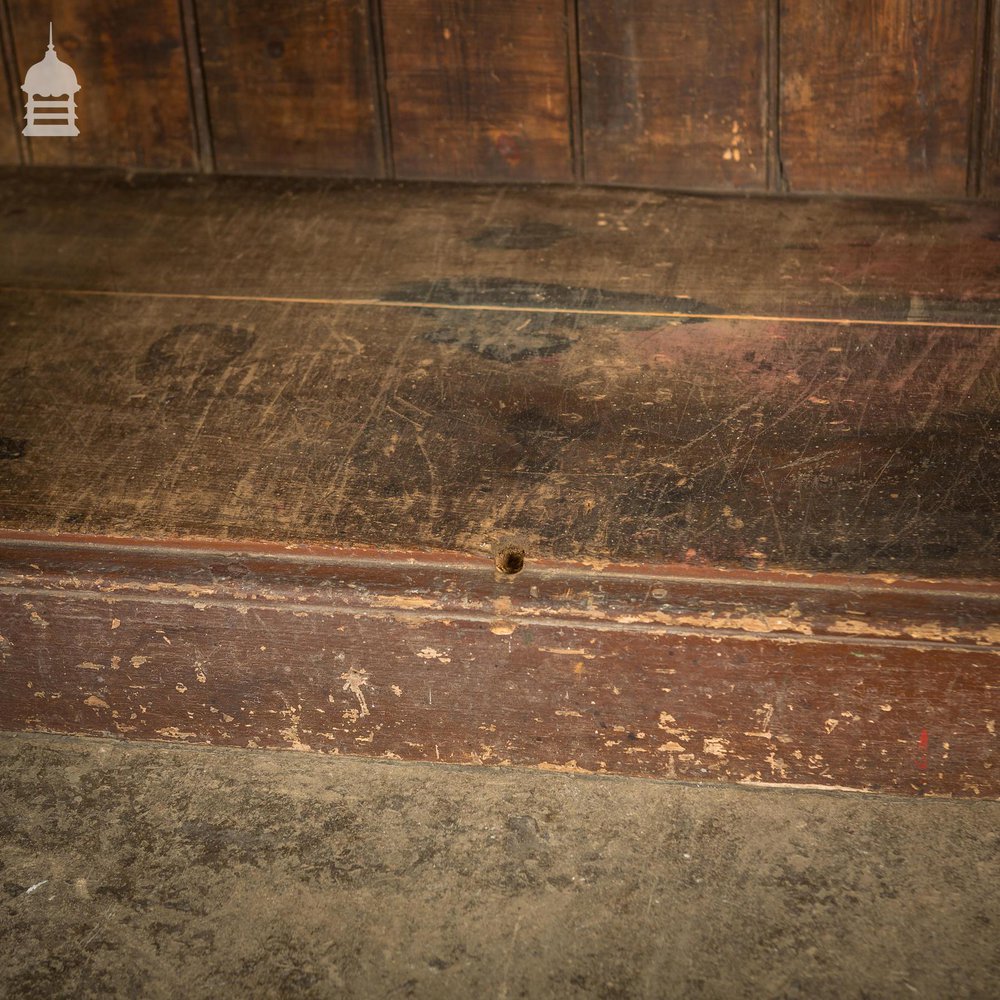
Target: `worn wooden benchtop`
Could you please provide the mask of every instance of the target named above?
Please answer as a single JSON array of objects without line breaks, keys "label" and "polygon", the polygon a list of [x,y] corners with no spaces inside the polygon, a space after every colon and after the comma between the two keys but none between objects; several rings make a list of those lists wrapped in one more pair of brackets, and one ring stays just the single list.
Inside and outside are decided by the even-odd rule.
[{"label": "worn wooden benchtop", "polygon": [[638,773],[995,795],[1000,597],[1000,208],[980,204],[678,197],[630,191],[219,180],[11,171],[0,173],[0,512],[5,613],[0,647],[11,692],[0,723],[70,731]]}]

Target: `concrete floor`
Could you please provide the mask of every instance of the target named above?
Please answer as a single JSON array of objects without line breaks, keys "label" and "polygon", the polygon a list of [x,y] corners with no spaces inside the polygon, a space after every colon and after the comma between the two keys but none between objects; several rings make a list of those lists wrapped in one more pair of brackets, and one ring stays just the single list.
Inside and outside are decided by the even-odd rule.
[{"label": "concrete floor", "polygon": [[354,761],[285,753],[204,750],[39,736],[0,736],[0,995],[10,997],[555,997],[991,998],[1000,996],[1000,803],[889,799],[840,793],[676,784],[544,773]]}]

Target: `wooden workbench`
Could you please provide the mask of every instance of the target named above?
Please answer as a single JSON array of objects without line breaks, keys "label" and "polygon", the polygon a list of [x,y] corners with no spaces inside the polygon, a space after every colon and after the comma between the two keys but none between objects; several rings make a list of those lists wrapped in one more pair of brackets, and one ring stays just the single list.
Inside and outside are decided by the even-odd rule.
[{"label": "wooden workbench", "polygon": [[996,726],[1000,710],[1000,209],[981,204],[679,196],[597,188],[511,188],[215,179],[10,170],[0,176],[0,726],[452,762],[976,796],[1000,795]]}]

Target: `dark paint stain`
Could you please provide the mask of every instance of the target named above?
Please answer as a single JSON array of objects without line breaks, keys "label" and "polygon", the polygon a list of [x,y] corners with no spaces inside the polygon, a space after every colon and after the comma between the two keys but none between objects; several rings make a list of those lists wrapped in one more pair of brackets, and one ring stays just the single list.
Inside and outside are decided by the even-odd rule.
[{"label": "dark paint stain", "polygon": [[468,243],[480,249],[526,250],[547,248],[570,235],[571,231],[566,227],[553,223],[534,220],[530,220],[518,225],[501,225],[484,228],[468,239]]},{"label": "dark paint stain", "polygon": [[442,327],[426,334],[425,338],[432,343],[456,344],[486,359],[508,363],[525,360],[529,358],[550,356],[567,350],[573,342],[570,338],[552,331],[548,317],[498,317],[479,317],[474,324],[460,321],[449,327]]},{"label": "dark paint stain", "polygon": [[[441,325],[424,336],[432,343],[456,344],[486,359],[507,363],[554,355],[569,349],[587,329],[599,324],[613,323],[618,331],[645,331],[662,327],[666,322],[681,323],[702,322],[701,318],[616,315],[620,312],[666,311],[711,312],[711,307],[691,299],[656,299],[647,295],[592,288],[528,282],[502,278],[461,278],[399,286],[387,293],[384,298],[397,301],[440,303],[444,305],[505,306],[513,311],[502,313],[483,312],[471,315],[427,310]],[[576,310],[606,310],[610,315],[587,315]],[[555,311],[534,313],[527,310],[534,308]],[[525,313],[516,312],[516,307],[525,307]]]},{"label": "dark paint stain", "polygon": [[[694,318],[679,317],[677,322],[701,322],[700,315],[720,314],[719,308],[695,299],[619,291],[590,287],[525,281],[499,277],[473,278],[469,277],[410,283],[393,288],[381,296],[383,300],[474,306],[478,305],[533,308],[574,311],[643,312],[675,312],[694,314]],[[650,329],[663,325],[664,317],[616,316],[614,320],[617,329]],[[574,326],[586,317],[570,317]]]},{"label": "dark paint stain", "polygon": [[255,333],[235,326],[206,323],[177,325],[151,345],[146,354],[144,367],[149,375],[164,371],[192,375],[213,376],[225,373],[230,364],[249,350],[255,342]]},{"label": "dark paint stain", "polygon": [[22,458],[25,454],[28,443],[28,439],[18,439],[7,437],[0,437],[0,460],[14,460]]}]

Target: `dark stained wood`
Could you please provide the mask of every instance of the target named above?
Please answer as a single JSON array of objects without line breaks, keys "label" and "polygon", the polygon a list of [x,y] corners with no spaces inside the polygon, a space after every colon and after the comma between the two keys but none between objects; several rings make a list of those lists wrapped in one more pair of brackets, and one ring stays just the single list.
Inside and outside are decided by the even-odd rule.
[{"label": "dark stained wood", "polygon": [[[997,797],[998,636],[995,624],[1000,594],[995,588],[950,588],[852,579],[812,581],[770,575],[691,573],[530,563],[517,577],[497,577],[489,560],[384,552],[138,546],[101,540],[6,538],[0,544],[1,652],[5,697],[0,703],[2,727],[421,760],[709,780],[797,784],[937,795]],[[948,634],[940,618],[965,622]]]},{"label": "dark stained wood", "polygon": [[571,121],[566,0],[514,0],[501,4],[479,0],[381,0],[394,161],[397,177],[472,180],[572,181]]},{"label": "dark stained wood", "polygon": [[580,19],[585,171],[587,181],[672,188],[759,189],[766,187],[766,0],[580,0]]},{"label": "dark stained wood", "polygon": [[[988,0],[820,0],[810,5],[774,0],[516,0],[503,4],[449,0],[314,0],[290,5],[268,0],[143,0],[139,3],[72,0],[55,11],[58,48],[81,76],[80,138],[24,140],[28,163],[182,171],[211,170],[216,146],[220,171],[486,181],[587,181],[661,188],[820,191],[905,196],[997,195],[1000,157],[1000,13]],[[50,9],[27,0],[8,0],[10,37],[1,48],[16,81],[43,52]],[[0,163],[17,163],[20,155],[0,102]]]},{"label": "dark stained wood", "polygon": [[196,143],[197,162],[200,169],[206,172],[214,172],[215,168],[214,150],[209,117],[209,108],[202,61],[200,35],[195,0],[179,0],[181,21],[189,76],[191,107]]},{"label": "dark stained wood", "polygon": [[[1000,209],[997,205],[870,200],[685,197],[602,188],[429,186],[231,179],[183,179],[0,170],[0,242],[10,250],[0,261],[0,285],[163,293],[411,301],[713,315],[891,322],[1000,324]],[[21,217],[30,206],[34,225]]]},{"label": "dark stained wood", "polygon": [[3,113],[7,108],[4,102],[0,107],[0,163],[7,164],[15,164],[19,162],[19,152],[14,125]]},{"label": "dark stained wood", "polygon": [[0,104],[0,164],[15,164],[20,162],[16,133],[13,121],[4,112],[8,109],[5,101]]},{"label": "dark stained wood", "polygon": [[370,44],[368,3],[364,0],[316,0],[292,3],[257,0],[251,3],[228,0],[198,0],[197,9],[217,168],[224,172],[319,174],[377,177],[384,175],[377,115],[373,57]]},{"label": "dark stained wood", "polygon": [[928,0],[820,0],[807,4],[783,1],[781,7],[781,152],[785,178],[793,191],[839,191],[865,193],[962,196],[965,192],[974,88],[975,41],[978,25],[977,3]]},{"label": "dark stained wood", "polygon": [[1000,5],[994,2],[990,6],[991,17],[987,29],[988,34],[984,52],[985,85],[983,99],[983,129],[981,147],[980,192],[989,198],[1000,199]]},{"label": "dark stained wood", "polygon": [[29,161],[34,164],[190,170],[197,166],[183,34],[177,0],[143,0],[127,4],[114,0],[81,0],[60,4],[55,11],[32,0],[8,0],[20,76],[46,53],[49,17],[54,17],[54,36],[58,55],[74,68],[82,89],[77,96],[79,136],[71,138],[38,137],[25,140]]},{"label": "dark stained wood", "polygon": [[6,18],[4,3],[0,1],[0,164],[20,164],[19,134],[24,125],[20,117],[21,112],[18,87],[21,80],[15,80],[16,72]]},{"label": "dark stained wood", "polygon": [[1000,336],[996,305],[1000,207],[859,201],[738,201],[592,189],[513,190],[203,178],[122,178],[5,170],[0,178],[0,631],[0,726],[426,760],[995,798],[1000,589]]},{"label": "dark stained wood", "polygon": [[735,320],[677,321],[575,312],[421,307],[35,293],[2,293],[8,323],[0,349],[0,423],[9,454],[0,471],[0,523],[13,528],[166,538],[185,537],[486,551],[510,535],[533,556],[944,576],[992,577],[1000,564],[1000,441],[995,373],[1000,365],[1000,338],[995,331]]}]

